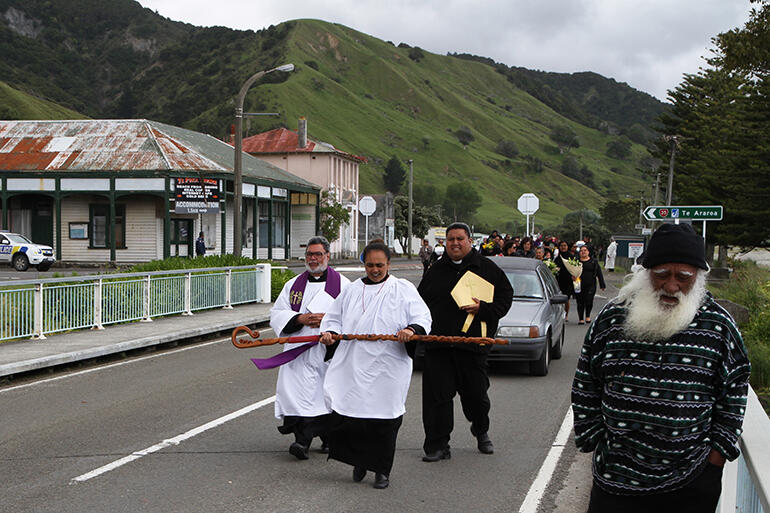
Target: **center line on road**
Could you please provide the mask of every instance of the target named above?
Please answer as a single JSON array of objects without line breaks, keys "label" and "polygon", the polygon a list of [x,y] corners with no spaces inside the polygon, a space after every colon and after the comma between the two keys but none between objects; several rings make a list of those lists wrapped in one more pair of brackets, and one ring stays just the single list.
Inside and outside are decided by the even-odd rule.
[{"label": "center line on road", "polygon": [[556,468],[559,458],[565,447],[568,439],[573,427],[573,418],[571,406],[570,406],[553,443],[548,453],[519,510],[519,513],[536,513],[543,496]]},{"label": "center line on road", "polygon": [[149,454],[153,453],[173,445],[177,445],[183,441],[258,409],[274,402],[277,397],[274,396],[267,398],[224,416],[192,429],[184,433],[172,438],[164,440],[152,446],[133,453],[127,456],[72,479],[70,483],[83,482],[115,469]]}]

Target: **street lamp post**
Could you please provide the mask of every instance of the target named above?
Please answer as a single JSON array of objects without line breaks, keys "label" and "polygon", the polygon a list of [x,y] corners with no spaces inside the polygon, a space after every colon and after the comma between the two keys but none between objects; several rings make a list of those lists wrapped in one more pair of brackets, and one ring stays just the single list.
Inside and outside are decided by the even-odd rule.
[{"label": "street lamp post", "polygon": [[413,209],[413,159],[408,160],[410,171],[409,177],[408,196],[408,237],[407,241],[408,255],[407,254],[408,259],[412,259],[412,231]]},{"label": "street lamp post", "polygon": [[237,257],[241,257],[242,243],[242,139],[243,117],[243,106],[246,94],[248,90],[254,82],[266,74],[276,71],[280,71],[289,72],[294,70],[294,64],[286,64],[269,70],[259,71],[246,80],[239,92],[237,99],[235,112],[236,124],[236,129],[234,145],[235,152],[234,159],[234,192],[233,255]]},{"label": "street lamp post", "polygon": [[669,170],[668,183],[666,205],[671,207],[672,201],[673,178],[674,170],[675,154],[678,141],[678,137],[675,135],[671,136],[665,136],[666,140],[671,143],[671,153],[669,165]]}]

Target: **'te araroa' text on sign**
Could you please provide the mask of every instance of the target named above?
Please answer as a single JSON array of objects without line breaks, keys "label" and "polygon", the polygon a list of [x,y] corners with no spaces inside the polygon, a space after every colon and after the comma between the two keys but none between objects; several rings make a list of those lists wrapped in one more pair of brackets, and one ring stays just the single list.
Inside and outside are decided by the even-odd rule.
[{"label": "'te araroa' text on sign", "polygon": [[646,219],[652,221],[672,220],[679,219],[698,221],[720,221],[723,217],[723,206],[650,206],[645,209],[643,214]]},{"label": "'te araroa' text on sign", "polygon": [[181,214],[219,213],[219,181],[215,179],[187,178],[176,178],[175,187],[175,204],[174,213]]}]

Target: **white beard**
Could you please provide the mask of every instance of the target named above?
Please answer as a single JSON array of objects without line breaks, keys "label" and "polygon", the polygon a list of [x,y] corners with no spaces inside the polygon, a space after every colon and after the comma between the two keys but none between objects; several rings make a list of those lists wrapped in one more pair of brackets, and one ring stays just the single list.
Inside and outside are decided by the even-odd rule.
[{"label": "white beard", "polygon": [[666,294],[661,290],[657,291],[653,289],[650,273],[646,268],[634,273],[633,277],[621,290],[618,296],[619,300],[626,301],[627,313],[624,328],[627,335],[632,338],[646,340],[655,342],[667,339],[686,328],[692,321],[706,296],[705,277],[706,273],[699,270],[696,275],[696,279],[689,293],[685,294],[680,291],[674,295],[679,301],[675,306],[666,306],[660,303],[660,297]]},{"label": "white beard", "polygon": [[325,263],[320,264],[314,269],[311,268],[308,263],[305,263],[305,267],[307,271],[311,274],[321,274],[327,269],[328,265]]}]

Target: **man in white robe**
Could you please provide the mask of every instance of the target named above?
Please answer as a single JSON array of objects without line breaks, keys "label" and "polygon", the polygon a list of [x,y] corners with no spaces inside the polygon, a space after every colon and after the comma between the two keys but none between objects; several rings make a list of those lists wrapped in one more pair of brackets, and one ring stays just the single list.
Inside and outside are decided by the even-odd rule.
[{"label": "man in white robe", "polygon": [[332,411],[328,434],[331,458],[354,466],[353,478],[357,483],[365,477],[367,470],[375,471],[374,488],[387,488],[395,452],[396,438],[403,417],[412,371],[412,362],[408,349],[410,339],[414,334],[423,335],[431,330],[430,312],[412,283],[389,275],[390,251],[383,243],[372,243],[364,249],[364,259],[367,276],[350,284],[338,297],[321,322],[321,343],[332,345],[331,333],[360,334],[397,334],[399,342],[383,340],[374,341],[348,340],[339,341],[327,373],[324,387],[327,403]]},{"label": "man in white robe", "polygon": [[[284,422],[278,429],[282,434],[294,434],[296,440],[290,445],[289,452],[300,460],[308,459],[309,447],[313,437],[320,435],[323,441],[324,426],[330,412],[324,401],[323,384],[328,365],[326,358],[326,347],[320,344],[286,343],[284,347],[284,353],[275,358],[291,358],[294,354],[289,352],[300,353],[294,358],[280,366],[276,388],[275,416]],[[270,325],[278,337],[318,335],[320,322],[325,312],[342,290],[350,284],[349,280],[329,267],[329,243],[324,237],[313,237],[308,242],[306,249],[306,271],[285,284],[271,311]],[[322,446],[322,452],[326,452],[325,442]]]},{"label": "man in white robe", "polygon": [[606,254],[605,265],[605,270],[609,272],[614,272],[615,262],[617,251],[617,243],[614,238],[611,238],[611,241],[607,248]]}]

